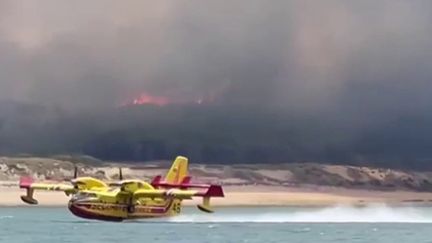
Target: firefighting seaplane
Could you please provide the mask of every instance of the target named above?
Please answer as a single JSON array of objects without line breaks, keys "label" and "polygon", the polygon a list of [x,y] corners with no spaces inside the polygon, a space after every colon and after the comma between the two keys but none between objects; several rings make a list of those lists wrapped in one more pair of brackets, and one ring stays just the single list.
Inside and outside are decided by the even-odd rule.
[{"label": "firefighting seaplane", "polygon": [[212,213],[213,211],[210,205],[210,198],[215,197],[224,197],[224,193],[221,185],[195,184],[191,184],[191,178],[188,174],[188,159],[179,155],[162,181],[162,176],[156,176],[150,183],[140,180],[122,180],[109,184],[92,177],[77,177],[71,180],[71,184],[63,184],[37,183],[28,177],[22,177],[19,184],[21,189],[26,189],[26,195],[21,196],[22,201],[28,204],[38,204],[38,202],[34,197],[35,190],[61,191],[71,198],[68,204],[68,209],[75,215],[82,218],[110,221],[122,221],[128,219],[150,218],[161,217],[176,216],[182,212],[182,200],[189,200],[195,197],[199,197],[203,198],[202,204],[197,205],[198,209],[207,213]]}]

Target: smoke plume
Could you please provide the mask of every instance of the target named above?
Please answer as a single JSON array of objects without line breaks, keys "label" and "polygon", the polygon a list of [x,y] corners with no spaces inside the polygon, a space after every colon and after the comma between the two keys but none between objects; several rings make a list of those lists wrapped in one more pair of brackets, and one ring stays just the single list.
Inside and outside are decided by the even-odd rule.
[{"label": "smoke plume", "polygon": [[[432,86],[432,33],[429,26],[432,21],[431,3],[427,1],[317,1],[253,0],[215,1],[182,0],[170,1],[116,1],[112,0],[76,1],[49,0],[28,2],[11,0],[1,0],[0,8],[0,140],[3,152],[89,153],[110,159],[144,160],[169,157],[176,153],[185,153],[195,158],[208,161],[268,162],[315,161],[360,163],[392,163],[397,166],[426,165],[432,158],[430,147],[432,134],[430,109]],[[155,107],[136,109],[119,108],[140,98],[149,103],[158,99]],[[118,146],[98,147],[95,143],[107,140],[109,136]],[[46,142],[34,144],[35,136]],[[13,101],[23,105],[11,109]]]}]

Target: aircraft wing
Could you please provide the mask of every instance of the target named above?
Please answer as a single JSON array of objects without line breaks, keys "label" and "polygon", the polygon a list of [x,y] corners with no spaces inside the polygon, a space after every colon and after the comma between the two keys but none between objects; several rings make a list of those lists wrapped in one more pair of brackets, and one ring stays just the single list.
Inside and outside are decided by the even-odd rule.
[{"label": "aircraft wing", "polygon": [[69,194],[74,192],[75,190],[74,186],[72,185],[63,184],[59,183],[34,183],[32,178],[27,177],[23,177],[22,179],[21,177],[19,184],[20,188],[25,189],[26,189],[26,195],[20,197],[25,203],[32,204],[38,204],[37,200],[33,197],[33,192],[36,190],[57,191],[62,191],[69,195]]},{"label": "aircraft wing", "polygon": [[176,189],[166,190],[145,190],[141,189],[134,192],[134,197],[137,198],[147,197],[150,198],[165,198],[172,197],[180,199],[190,199],[198,192],[196,191],[184,191]]},{"label": "aircraft wing", "polygon": [[224,196],[221,186],[211,185],[205,191],[193,190],[183,190],[174,188],[165,190],[160,189],[152,190],[145,190],[141,189],[134,192],[134,197],[137,198],[143,197],[158,198],[167,198],[172,197],[180,199],[190,199],[193,197],[222,197]]},{"label": "aircraft wing", "polygon": [[71,185],[64,184],[58,183],[34,183],[32,179],[30,178],[21,178],[20,183],[20,188],[27,189],[39,190],[56,191],[66,191],[73,190],[75,186]]},{"label": "aircraft wing", "polygon": [[224,193],[221,186],[217,185],[208,185],[206,190],[202,191],[196,190],[184,190],[176,188],[167,189],[163,190],[164,189],[148,190],[140,189],[134,192],[134,197],[137,199],[141,197],[154,198],[175,198],[183,200],[191,199],[194,197],[203,197],[203,203],[196,206],[202,211],[208,213],[214,212],[210,205],[210,198],[215,197],[224,197]]}]

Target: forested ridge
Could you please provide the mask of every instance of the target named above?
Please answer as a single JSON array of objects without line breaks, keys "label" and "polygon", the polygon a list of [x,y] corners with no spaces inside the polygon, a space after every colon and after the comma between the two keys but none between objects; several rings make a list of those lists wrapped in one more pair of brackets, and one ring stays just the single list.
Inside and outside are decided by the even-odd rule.
[{"label": "forested ridge", "polygon": [[423,125],[415,120],[401,120],[379,126],[372,126],[365,129],[354,128],[349,124],[321,114],[307,116],[295,114],[279,113],[270,109],[249,109],[239,106],[228,108],[215,105],[171,105],[162,107],[152,105],[134,106],[95,111],[80,111],[68,112],[63,110],[27,104],[3,103],[0,112],[0,152],[5,155],[22,154],[46,155],[61,154],[81,154],[90,155],[103,160],[118,161],[134,161],[169,160],[178,155],[184,155],[200,163],[268,163],[313,162],[409,168],[431,168],[428,158],[432,153],[427,145],[432,143],[430,131],[424,123],[425,130],[419,129]]}]

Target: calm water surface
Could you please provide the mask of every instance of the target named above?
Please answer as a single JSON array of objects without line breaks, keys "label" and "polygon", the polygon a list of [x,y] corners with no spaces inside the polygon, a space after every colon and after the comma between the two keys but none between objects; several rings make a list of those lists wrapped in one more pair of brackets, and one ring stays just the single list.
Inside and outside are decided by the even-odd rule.
[{"label": "calm water surface", "polygon": [[175,218],[149,221],[129,221],[121,223],[114,223],[84,220],[71,215],[66,208],[45,208],[41,207],[7,208],[0,208],[0,242],[11,243],[42,242],[47,243],[80,242],[96,243],[107,242],[145,242],[160,243],[173,242],[180,243],[206,242],[210,243],[233,242],[237,243],[246,242],[250,243],[259,242],[267,243],[272,242],[381,242],[385,243],[406,242],[432,242],[432,208],[426,207],[409,207],[391,208],[380,205],[361,208],[335,207],[331,208],[256,207],[242,208],[221,208],[214,214],[209,215],[199,212],[193,208],[186,208],[184,215]]}]

